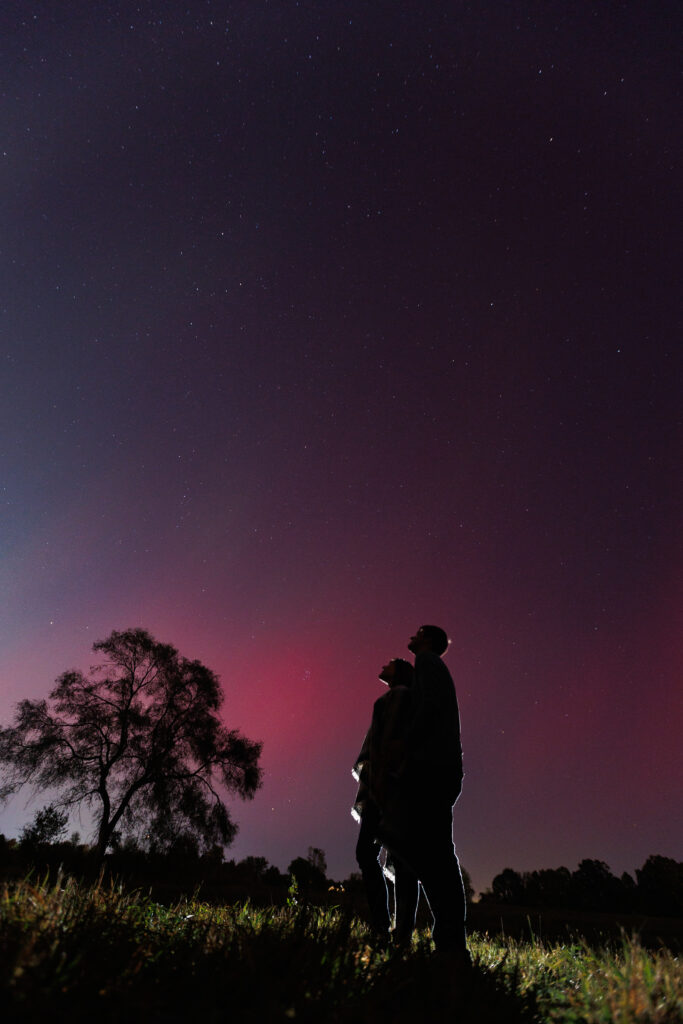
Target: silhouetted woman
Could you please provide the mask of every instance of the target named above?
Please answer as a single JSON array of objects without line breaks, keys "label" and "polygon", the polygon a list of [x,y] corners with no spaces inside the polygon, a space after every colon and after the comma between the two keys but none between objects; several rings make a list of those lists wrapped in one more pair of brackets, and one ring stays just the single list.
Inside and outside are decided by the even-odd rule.
[{"label": "silhouetted woman", "polygon": [[[389,686],[389,691],[375,701],[371,724],[353,770],[359,786],[352,813],[361,825],[356,850],[356,858],[361,871],[369,906],[371,927],[380,946],[388,945],[390,933],[390,920],[387,890],[384,872],[379,862],[381,843],[379,836],[383,811],[390,801],[394,781],[401,770],[405,747],[404,737],[411,718],[411,687],[413,679],[413,666],[403,659],[393,659],[379,672],[379,678]],[[417,877],[404,865],[396,860],[392,867],[394,886],[395,918],[393,937],[394,945],[408,945],[411,939],[419,891]]]}]

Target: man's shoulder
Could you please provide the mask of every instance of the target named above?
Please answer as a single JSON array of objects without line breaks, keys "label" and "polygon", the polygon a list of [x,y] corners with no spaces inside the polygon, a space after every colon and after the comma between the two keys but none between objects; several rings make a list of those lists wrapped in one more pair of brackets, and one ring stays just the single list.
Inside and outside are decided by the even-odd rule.
[{"label": "man's shoulder", "polygon": [[440,656],[433,652],[428,650],[425,650],[416,655],[415,660],[415,666],[428,664],[437,665],[443,665],[443,662]]},{"label": "man's shoulder", "polygon": [[424,651],[417,655],[415,659],[415,671],[425,671],[444,674],[450,677],[450,673],[446,665],[440,656],[433,652],[429,651]]}]

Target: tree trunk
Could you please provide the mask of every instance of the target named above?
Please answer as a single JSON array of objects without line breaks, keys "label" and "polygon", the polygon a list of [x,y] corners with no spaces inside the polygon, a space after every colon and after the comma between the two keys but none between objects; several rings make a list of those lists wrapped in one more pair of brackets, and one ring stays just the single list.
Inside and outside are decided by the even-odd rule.
[{"label": "tree trunk", "polygon": [[102,865],[108,844],[113,830],[110,823],[106,819],[104,814],[98,832],[98,837],[95,849],[95,855],[96,865],[98,868]]},{"label": "tree trunk", "polygon": [[113,827],[110,817],[111,805],[105,778],[101,778],[99,789],[99,794],[102,801],[102,813],[98,830],[98,837],[95,849],[95,861],[98,868],[102,865],[108,843],[111,837]]}]

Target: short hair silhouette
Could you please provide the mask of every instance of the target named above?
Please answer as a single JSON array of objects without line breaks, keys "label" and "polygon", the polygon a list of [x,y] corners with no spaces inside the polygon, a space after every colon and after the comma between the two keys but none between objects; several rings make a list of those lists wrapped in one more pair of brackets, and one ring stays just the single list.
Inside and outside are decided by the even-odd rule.
[{"label": "short hair silhouette", "polygon": [[445,631],[440,627],[433,625],[422,625],[420,628],[424,636],[428,641],[433,652],[440,656],[447,650],[449,644],[449,640]]}]

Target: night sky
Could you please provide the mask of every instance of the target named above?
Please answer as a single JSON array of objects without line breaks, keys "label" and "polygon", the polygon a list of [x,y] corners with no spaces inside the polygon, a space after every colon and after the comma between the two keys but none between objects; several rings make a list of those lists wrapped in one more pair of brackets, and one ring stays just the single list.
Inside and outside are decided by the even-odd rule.
[{"label": "night sky", "polygon": [[[460,702],[466,777],[455,815],[456,850],[480,890],[506,865],[524,871],[600,857],[617,872],[635,869],[652,853],[683,858],[681,799],[683,542],[681,532],[681,349],[678,296],[679,100],[675,44],[680,28],[674,2],[348,2],[342,0],[3,3],[0,15],[0,367],[0,588],[0,721],[8,725],[18,699],[45,696],[60,671],[92,664],[91,644],[113,630],[141,626],[220,673],[225,692],[225,722],[264,742],[265,784],[252,803],[231,803],[241,831],[229,856],[262,855],[282,869],[311,845],[324,848],[332,878],[354,870],[353,765],[381,685],[376,674],[424,621],[442,625],[454,639],[447,657]],[[27,805],[23,794],[1,812],[0,830],[12,836],[45,800]]]}]

